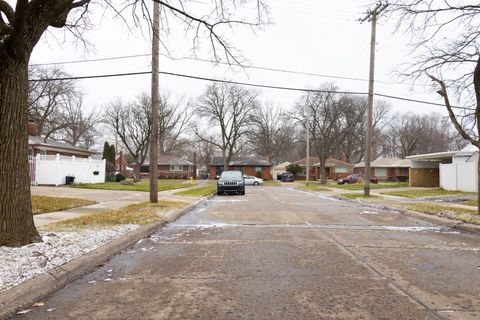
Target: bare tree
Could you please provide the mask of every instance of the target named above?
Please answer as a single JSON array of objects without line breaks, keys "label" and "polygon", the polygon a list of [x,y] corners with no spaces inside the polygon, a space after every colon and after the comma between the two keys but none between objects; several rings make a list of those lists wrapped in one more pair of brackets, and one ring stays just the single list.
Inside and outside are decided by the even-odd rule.
[{"label": "bare tree", "polygon": [[190,103],[181,98],[175,101],[167,94],[163,94],[160,99],[158,134],[159,138],[159,153],[172,153],[180,151],[188,142],[185,138],[181,137],[191,130],[192,126],[193,111]]},{"label": "bare tree", "polygon": [[250,150],[259,155],[266,157],[270,163],[274,159],[278,159],[287,148],[291,147],[294,141],[291,135],[292,130],[288,127],[292,126],[292,122],[282,116],[281,110],[271,104],[267,104],[254,110],[251,119],[251,127],[246,136]]},{"label": "bare tree", "polygon": [[[350,129],[346,132],[343,140],[336,153],[337,157],[349,163],[357,163],[363,160],[365,154],[366,128],[367,99],[364,97],[345,95],[340,98],[339,102],[345,110],[345,115],[344,124]],[[373,153],[378,154],[377,147],[382,139],[383,130],[387,123],[387,117],[389,110],[389,106],[384,100],[378,100],[374,106],[372,127],[373,125],[372,137]]]},{"label": "bare tree", "polygon": [[28,109],[28,114],[30,119],[35,121],[38,128],[38,135],[42,136],[46,139],[63,129],[67,126],[64,117],[65,109],[68,109],[72,103],[80,98],[80,92],[75,81],[69,80],[52,80],[70,76],[58,67],[49,68],[37,67],[32,67],[29,72],[29,78],[36,80],[29,82]]},{"label": "bare tree", "polygon": [[443,117],[439,113],[421,114],[397,113],[392,116],[386,129],[383,150],[383,154],[387,156],[394,157],[404,158],[409,155],[447,151],[453,140],[454,136],[452,133],[452,125]]},{"label": "bare tree", "polygon": [[310,141],[312,145],[314,153],[318,156],[320,163],[320,178],[322,184],[326,184],[326,173],[325,166],[327,158],[333,155],[344,139],[346,134],[350,130],[349,123],[345,122],[346,116],[346,110],[339,101],[337,91],[337,87],[332,84],[325,84],[316,91],[306,93],[297,104],[297,110],[292,111],[292,116],[296,118],[299,123],[310,130]]},{"label": "bare tree", "polygon": [[209,86],[205,94],[200,98],[200,102],[197,108],[197,112],[199,116],[207,119],[210,126],[219,130],[220,136],[220,141],[214,140],[201,134],[199,128],[194,129],[196,136],[201,140],[206,141],[218,147],[222,152],[224,167],[226,170],[230,161],[235,154],[241,147],[239,142],[247,132],[246,130],[250,122],[253,113],[258,107],[257,92],[245,89],[239,86],[223,83],[220,84],[216,83]]},{"label": "bare tree", "polygon": [[86,112],[81,98],[80,99],[71,101],[66,104],[62,113],[62,117],[64,125],[59,134],[60,135],[60,139],[72,145],[86,149],[92,148],[96,143],[96,138],[98,134],[96,127],[100,121],[101,115],[96,112]]},{"label": "bare tree", "polygon": [[[38,41],[49,27],[63,28],[69,31],[76,37],[80,38],[89,25],[88,12],[95,4],[112,8],[119,16],[127,7],[133,7],[134,19],[138,22],[141,16],[150,20],[148,8],[150,1],[142,0],[129,0],[119,3],[110,0],[98,2],[87,0],[17,0],[14,8],[5,0],[0,0],[0,115],[0,182],[0,245],[19,246],[40,240],[32,219],[29,179],[27,170],[28,151],[26,126],[28,122],[28,67],[31,54]],[[193,31],[193,49],[201,45],[200,41],[205,35],[216,59],[220,60],[222,54],[228,62],[233,59],[239,62],[233,48],[227,40],[227,31],[231,25],[241,25],[254,28],[265,22],[267,9],[262,0],[229,1],[225,0],[214,1],[207,9],[200,10],[196,1],[171,1],[153,0],[160,4],[166,34],[171,30],[168,25],[170,19],[179,20],[185,27],[186,31]],[[253,2],[255,18],[249,20],[245,13],[250,10],[237,10],[246,7]],[[141,8],[141,14],[136,16],[136,8]]]},{"label": "bare tree", "polygon": [[137,182],[140,178],[140,167],[145,163],[149,148],[149,140],[151,132],[150,114],[151,110],[151,101],[148,95],[141,95],[132,103],[125,104],[119,101],[113,102],[108,106],[104,115],[104,121],[120,139],[123,145],[134,160],[134,178]]},{"label": "bare tree", "polygon": [[[389,6],[391,14],[398,17],[398,27],[411,33],[412,44],[414,51],[412,61],[402,73],[406,76],[416,79],[423,78],[430,78],[434,83],[438,94],[442,97],[452,123],[461,136],[475,146],[480,147],[480,62],[479,47],[480,5],[474,1],[443,1],[391,0]],[[478,210],[480,214],[480,192],[478,197],[479,203]],[[480,191],[480,180],[478,179],[478,191]],[[480,174],[480,160],[477,167]]]}]

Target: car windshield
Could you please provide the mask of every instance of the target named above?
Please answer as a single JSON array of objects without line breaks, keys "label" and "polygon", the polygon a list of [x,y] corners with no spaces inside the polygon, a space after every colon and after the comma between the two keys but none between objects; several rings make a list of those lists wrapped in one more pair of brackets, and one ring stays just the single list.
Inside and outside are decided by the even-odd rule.
[{"label": "car windshield", "polygon": [[241,180],[243,179],[242,175],[240,171],[225,171],[224,173],[223,171],[220,177],[220,180]]}]

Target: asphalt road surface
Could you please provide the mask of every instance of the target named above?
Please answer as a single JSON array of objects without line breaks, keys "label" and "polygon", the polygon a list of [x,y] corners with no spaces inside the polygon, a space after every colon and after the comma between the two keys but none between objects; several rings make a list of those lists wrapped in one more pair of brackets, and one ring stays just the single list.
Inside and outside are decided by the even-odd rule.
[{"label": "asphalt road surface", "polygon": [[47,298],[47,305],[17,318],[22,319],[480,319],[480,236],[456,231],[388,210],[380,210],[353,202],[283,187],[260,187],[247,188],[247,196],[218,196],[203,202],[187,215],[114,257],[107,263]]}]

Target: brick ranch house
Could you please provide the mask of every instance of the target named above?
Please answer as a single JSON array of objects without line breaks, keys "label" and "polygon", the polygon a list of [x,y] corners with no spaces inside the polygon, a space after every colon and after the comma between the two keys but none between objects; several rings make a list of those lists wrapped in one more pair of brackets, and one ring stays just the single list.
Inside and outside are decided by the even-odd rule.
[{"label": "brick ranch house", "polygon": [[[45,138],[38,135],[37,125],[33,121],[29,121],[28,126],[28,157],[29,165],[28,167],[31,185],[61,185],[74,182],[79,183],[100,183],[105,181],[105,161],[97,158],[95,152],[74,146],[68,143]],[[67,182],[67,177],[71,177]]]},{"label": "brick ranch house", "polygon": [[[409,172],[411,165],[410,160],[406,159],[393,158],[389,158],[379,157],[371,163],[370,174],[377,177],[379,180],[394,181],[407,181],[409,176]],[[365,162],[360,162],[362,163],[355,164],[354,173],[365,174]]]},{"label": "brick ranch house", "polygon": [[[333,179],[342,178],[347,176],[353,172],[353,164],[347,163],[347,162],[332,158],[327,158],[325,166],[325,174],[327,179]],[[318,157],[309,157],[309,180],[320,180],[320,165]],[[306,180],[306,174],[307,158],[304,158],[293,163],[298,164],[303,168],[303,171],[296,175],[295,178],[297,180]]]},{"label": "brick ranch house", "polygon": [[[242,158],[238,157],[231,160],[228,165],[228,170],[241,171],[244,175],[255,176],[260,172],[263,179],[268,180],[272,180],[272,177],[271,173],[272,165],[267,159],[256,157],[252,157]],[[211,161],[209,167],[209,171],[210,179],[215,179],[224,171],[223,158],[222,156],[214,156]]]},{"label": "brick ranch house", "polygon": [[33,122],[29,120],[28,127],[28,150],[29,158],[37,157],[35,156],[40,155],[48,155],[53,156],[57,155],[69,157],[74,156],[78,158],[86,158],[90,157],[95,154],[95,152],[76,147],[68,143],[45,138],[38,135],[38,130],[37,125]]},{"label": "brick ranch house", "polygon": [[[181,158],[174,155],[164,155],[166,154],[158,156],[158,178],[163,179],[163,178],[172,179],[188,179],[191,177],[196,178],[196,166],[191,162]],[[143,177],[148,177],[150,173],[150,163],[144,163],[140,168],[140,175]]]}]

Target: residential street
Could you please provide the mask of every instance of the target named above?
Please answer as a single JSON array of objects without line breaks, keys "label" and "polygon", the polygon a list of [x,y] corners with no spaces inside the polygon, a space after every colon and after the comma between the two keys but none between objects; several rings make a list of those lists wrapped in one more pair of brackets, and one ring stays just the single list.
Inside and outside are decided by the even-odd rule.
[{"label": "residential street", "polygon": [[341,200],[318,193],[303,192],[289,187],[260,187],[247,187],[246,196],[216,196],[199,204],[193,211],[155,234],[112,258],[109,262],[45,299],[47,304],[15,319],[480,319],[480,235],[462,233],[392,211],[382,211],[354,201]]}]

